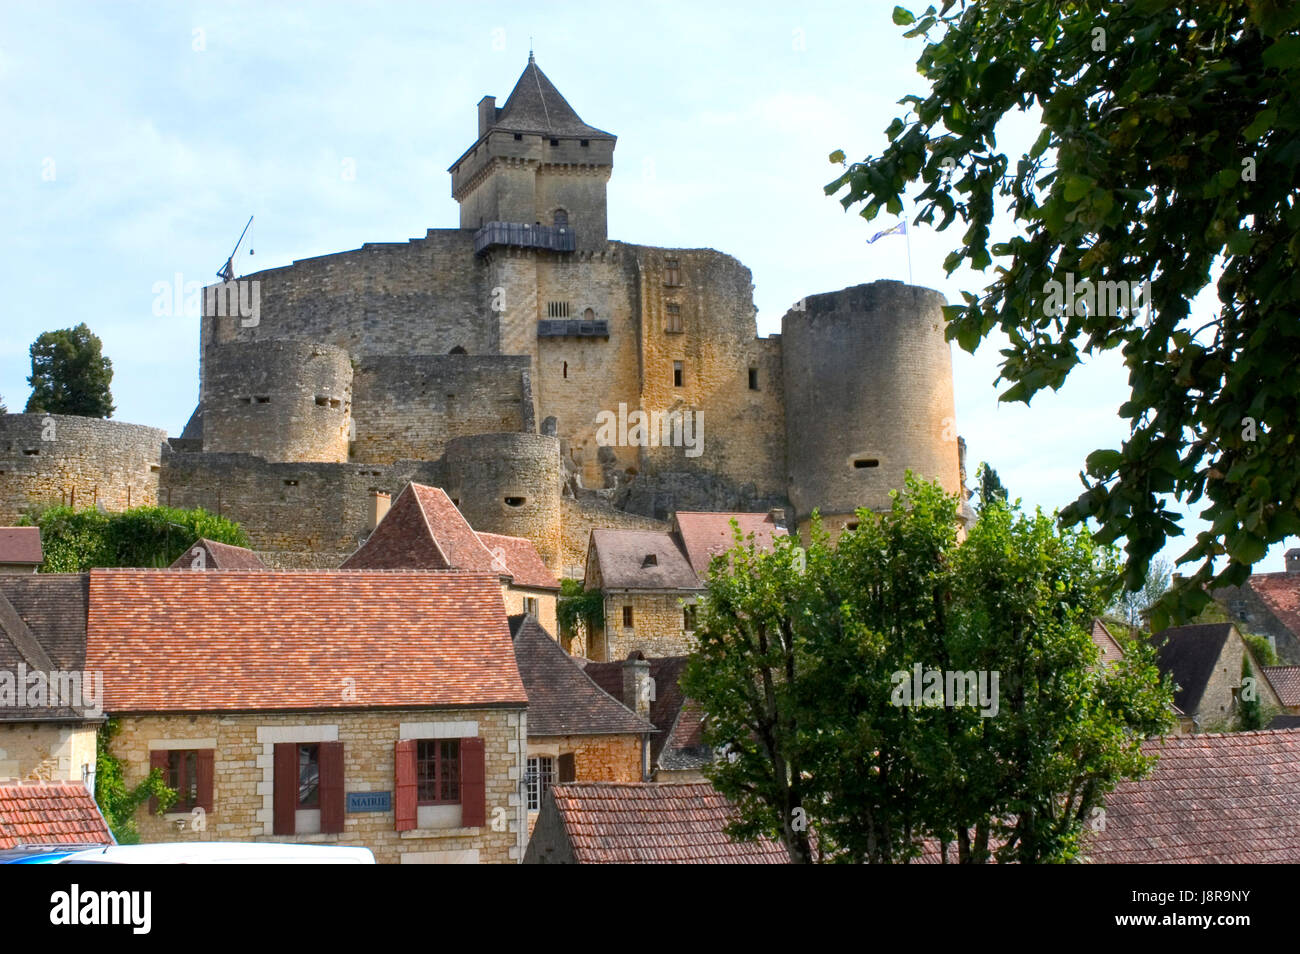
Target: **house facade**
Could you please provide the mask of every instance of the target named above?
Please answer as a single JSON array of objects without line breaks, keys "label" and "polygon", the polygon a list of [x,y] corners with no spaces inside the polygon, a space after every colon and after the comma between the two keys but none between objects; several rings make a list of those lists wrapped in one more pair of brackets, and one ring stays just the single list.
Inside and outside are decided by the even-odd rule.
[{"label": "house facade", "polygon": [[367,846],[381,863],[517,863],[522,857],[527,830],[521,790],[527,735],[526,696],[515,664],[497,576],[454,572],[304,571],[291,572],[106,570],[91,572],[86,664],[104,672],[106,710],[121,721],[112,752],[123,763],[127,784],[137,784],[155,767],[180,797],[165,816],[141,810],[136,821],[143,841],[210,840],[288,841]]},{"label": "house facade", "polygon": [[[1172,627],[1154,635],[1157,645],[1157,663],[1162,673],[1170,673],[1175,684],[1174,703],[1181,733],[1195,733],[1225,729],[1235,725],[1241,714],[1241,704],[1255,695],[1266,713],[1282,711],[1281,702],[1259,663],[1254,659],[1236,627],[1230,623],[1213,623]],[[1242,662],[1250,660],[1251,682],[1246,684]]]}]

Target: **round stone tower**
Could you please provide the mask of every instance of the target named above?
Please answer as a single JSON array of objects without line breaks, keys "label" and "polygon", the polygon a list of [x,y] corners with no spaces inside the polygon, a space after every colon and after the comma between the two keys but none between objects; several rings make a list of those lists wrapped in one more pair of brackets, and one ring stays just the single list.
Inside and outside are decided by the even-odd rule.
[{"label": "round stone tower", "polygon": [[348,352],[335,346],[289,340],[270,340],[212,345],[205,354],[202,402],[203,449],[208,452],[249,453],[273,462],[347,462],[353,372]]},{"label": "round stone tower", "polygon": [[483,434],[457,438],[447,442],[445,454],[446,489],[474,530],[528,538],[533,542],[543,560],[552,571],[558,573],[561,547],[561,497],[562,475],[559,441],[557,437],[514,432]]},{"label": "round stone tower", "polygon": [[799,530],[805,530],[812,510],[820,510],[825,528],[834,533],[855,522],[855,509],[888,510],[891,489],[902,489],[907,469],[924,479],[936,480],[949,493],[958,493],[960,481],[950,346],[944,337],[943,298],[937,291],[893,281],[881,281],[809,297],[783,317],[781,343],[785,387],[789,493]]}]

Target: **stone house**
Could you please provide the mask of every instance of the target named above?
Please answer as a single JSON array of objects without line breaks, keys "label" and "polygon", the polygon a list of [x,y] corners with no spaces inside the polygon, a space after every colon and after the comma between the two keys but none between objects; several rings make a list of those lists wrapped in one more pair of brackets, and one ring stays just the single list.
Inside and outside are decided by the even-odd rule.
[{"label": "stone house", "polygon": [[650,739],[655,733],[655,726],[599,687],[531,615],[518,615],[510,618],[515,657],[528,699],[527,766],[524,792],[531,827],[552,784],[579,781],[641,782],[649,777]]},{"label": "stone house", "polygon": [[782,844],[763,837],[754,842],[735,842],[724,831],[733,814],[732,805],[707,783],[571,783],[555,786],[548,795],[525,854],[525,864],[788,864],[790,859]]},{"label": "stone house", "polygon": [[587,662],[585,673],[607,692],[639,712],[645,712],[657,731],[651,738],[650,757],[650,778],[658,782],[704,782],[703,768],[713,759],[713,750],[702,741],[705,712],[699,703],[685,695],[679,684],[689,657],[678,656],[647,659],[635,651],[628,659],[615,662]]},{"label": "stone house", "polygon": [[693,606],[704,591],[712,559],[735,545],[731,522],[736,521],[744,538],[760,549],[771,549],[773,537],[786,534],[778,510],[766,513],[680,512],[674,515],[671,530],[595,529],[590,534],[584,588],[600,590],[604,596],[604,625],[590,632],[584,655],[595,661],[613,661],[638,651],[649,657],[666,657],[691,652],[696,615]]},{"label": "stone house", "polygon": [[40,531],[39,527],[0,527],[0,573],[36,573],[44,560]]},{"label": "stone house", "polygon": [[248,571],[97,570],[91,571],[86,666],[104,672],[105,709],[122,724],[112,748],[130,785],[157,767],[181,798],[164,817],[140,811],[137,824],[144,842],[187,840],[284,841],[366,846],[381,863],[512,863],[521,860],[528,828],[521,793],[527,737],[526,698],[513,653],[497,575],[426,571]]},{"label": "stone house", "polygon": [[1285,572],[1252,574],[1241,586],[1220,588],[1213,591],[1213,597],[1225,610],[1229,620],[1238,623],[1243,630],[1263,636],[1270,640],[1281,662],[1287,665],[1300,666],[1300,547],[1285,552]]},{"label": "stone house", "polygon": [[457,503],[441,489],[411,482],[403,489],[359,548],[344,561],[340,569],[397,569],[452,570],[496,574],[500,580],[507,614],[527,613],[536,617],[551,634],[557,631],[556,603],[560,586],[529,539],[489,533],[476,533],[458,509]]},{"label": "stone house", "polygon": [[103,683],[86,666],[86,628],[89,579],[87,574],[0,575],[0,779],[33,779],[74,782],[93,790],[96,765],[96,732],[103,719],[102,703]]},{"label": "stone house", "polygon": [[1191,624],[1167,629],[1154,635],[1157,645],[1157,663],[1161,672],[1171,674],[1176,687],[1174,698],[1181,731],[1195,733],[1228,726],[1239,717],[1243,691],[1242,659],[1249,657],[1254,678],[1253,686],[1265,711],[1280,711],[1281,701],[1234,625],[1230,623]]}]

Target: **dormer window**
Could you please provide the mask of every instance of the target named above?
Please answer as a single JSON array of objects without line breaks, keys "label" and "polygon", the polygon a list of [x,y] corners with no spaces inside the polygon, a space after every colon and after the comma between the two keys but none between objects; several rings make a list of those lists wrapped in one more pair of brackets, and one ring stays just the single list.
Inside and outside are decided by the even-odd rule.
[{"label": "dormer window", "polygon": [[644,557],[642,565],[643,568],[657,566],[657,555],[651,552]]}]

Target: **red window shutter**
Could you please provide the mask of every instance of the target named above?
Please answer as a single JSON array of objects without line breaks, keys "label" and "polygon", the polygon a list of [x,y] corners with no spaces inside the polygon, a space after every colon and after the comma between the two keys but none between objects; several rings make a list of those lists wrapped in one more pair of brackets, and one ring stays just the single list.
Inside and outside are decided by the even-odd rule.
[{"label": "red window shutter", "polygon": [[320,742],[319,754],[321,831],[325,833],[335,833],[344,831],[345,809],[343,742]]},{"label": "red window shutter", "polygon": [[296,833],[296,815],[299,780],[298,747],[296,743],[274,743],[273,805],[273,833],[279,835],[291,835]]},{"label": "red window shutter", "polygon": [[462,827],[482,827],[486,822],[486,793],[485,752],[484,739],[476,737],[460,738]]},{"label": "red window shutter", "polygon": [[[150,771],[156,768],[162,770],[164,785],[168,782],[167,774],[168,766],[168,758],[169,754],[167,750],[151,750],[149,754],[150,758]],[[151,798],[149,804],[149,810],[150,814],[156,814],[158,810],[158,802],[157,798]]]},{"label": "red window shutter", "polygon": [[572,752],[559,755],[558,762],[558,768],[557,781],[561,783],[576,781],[576,773],[575,756]]},{"label": "red window shutter", "polygon": [[197,796],[198,806],[206,812],[213,812],[214,768],[214,750],[210,749],[197,750]]},{"label": "red window shutter", "polygon": [[417,827],[418,797],[416,754],[417,740],[399,740],[395,745],[395,831],[413,830]]}]

